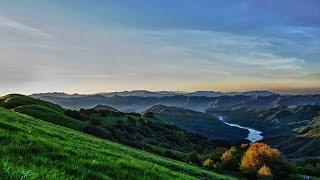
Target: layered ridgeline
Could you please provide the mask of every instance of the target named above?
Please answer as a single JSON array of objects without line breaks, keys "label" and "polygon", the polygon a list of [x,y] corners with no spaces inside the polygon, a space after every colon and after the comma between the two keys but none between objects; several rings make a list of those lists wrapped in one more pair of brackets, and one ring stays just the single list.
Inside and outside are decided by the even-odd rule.
[{"label": "layered ridgeline", "polygon": [[123,113],[109,106],[100,105],[90,109],[80,109],[80,111],[64,109],[60,106],[41,100],[36,99],[26,96],[13,94],[0,98],[0,106],[24,114],[49,122],[99,137],[117,142],[133,147],[158,154],[167,157],[186,162],[187,156],[190,152],[195,151],[201,155],[206,153],[217,147],[228,147],[228,143],[218,140],[209,140],[206,138],[196,134],[191,133],[176,126],[171,125],[149,113],[141,115],[137,113]]},{"label": "layered ridgeline", "polygon": [[320,106],[316,105],[303,105],[305,106],[289,107],[280,107],[264,110],[233,109],[229,110],[222,110],[210,109],[206,112],[213,114],[223,116],[229,122],[239,124],[245,126],[253,127],[263,132],[264,137],[264,141],[273,146],[276,147],[289,157],[294,158],[300,158],[305,156],[310,157],[315,157],[320,156]]},{"label": "layered ridgeline", "polygon": [[[0,159],[0,179],[205,179],[232,179],[232,177],[225,176],[210,172],[186,163],[172,160],[155,155],[106,140],[101,139],[67,128],[9,110],[0,107]],[[64,121],[69,119],[59,119],[56,121]],[[52,108],[59,110],[55,105]],[[80,122],[77,127],[82,124]]]},{"label": "layered ridgeline", "polygon": [[[166,106],[183,108],[203,112],[207,109],[213,108],[223,110],[221,109],[245,108],[253,110],[268,109],[283,106],[313,105],[319,103],[320,103],[320,95],[282,95],[262,91],[264,92],[251,92],[228,94],[222,93],[219,95],[214,96],[213,93],[207,92],[201,92],[185,94],[163,94],[160,96],[156,96],[146,95],[141,92],[139,93],[121,93],[85,95],[71,95],[59,93],[53,93],[35,94],[31,97],[39,98],[62,106],[70,109],[91,108],[99,104],[106,104],[125,112],[143,112],[155,105],[161,104]],[[153,93],[151,91],[147,94]]]},{"label": "layered ridgeline", "polygon": [[194,133],[199,134],[210,139],[219,139],[234,143],[239,143],[244,142],[244,139],[248,136],[248,131],[240,128],[230,126],[224,123],[214,116],[209,114],[181,108],[171,107],[166,106],[162,105],[156,105],[146,111],[147,112],[151,112],[157,117],[171,124],[173,124]]}]

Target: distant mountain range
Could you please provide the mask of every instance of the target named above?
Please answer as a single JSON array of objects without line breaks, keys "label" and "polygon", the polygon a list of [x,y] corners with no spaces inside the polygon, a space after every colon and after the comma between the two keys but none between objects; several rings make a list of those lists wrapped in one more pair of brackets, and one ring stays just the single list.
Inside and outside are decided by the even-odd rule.
[{"label": "distant mountain range", "polygon": [[44,93],[34,94],[31,96],[36,97],[48,96],[55,97],[67,98],[74,97],[82,97],[92,95],[99,95],[107,97],[118,96],[129,96],[150,97],[160,97],[175,96],[179,95],[186,96],[194,96],[209,97],[230,96],[240,95],[253,96],[267,96],[279,94],[274,92],[266,91],[259,91],[237,92],[230,92],[208,91],[197,91],[193,92],[175,91],[157,91],[137,90],[133,90],[133,91],[111,92],[100,93],[92,94],[67,94],[62,92]]},{"label": "distant mountain range", "polygon": [[132,91],[128,92],[110,93],[104,93],[89,95],[85,95],[73,94],[71,95],[63,93],[53,93],[33,94],[32,97],[37,98],[61,105],[62,106],[71,109],[92,108],[99,104],[111,106],[121,111],[128,112],[142,112],[154,106],[159,104],[171,107],[175,107],[204,112],[209,109],[221,110],[224,109],[237,109],[242,108],[251,109],[268,109],[283,106],[289,106],[312,105],[320,103],[320,95],[288,95],[278,94],[266,91],[259,91],[245,92],[234,94],[225,95],[224,93],[218,96],[219,92],[208,92],[200,91],[191,93],[175,92],[166,92]]}]

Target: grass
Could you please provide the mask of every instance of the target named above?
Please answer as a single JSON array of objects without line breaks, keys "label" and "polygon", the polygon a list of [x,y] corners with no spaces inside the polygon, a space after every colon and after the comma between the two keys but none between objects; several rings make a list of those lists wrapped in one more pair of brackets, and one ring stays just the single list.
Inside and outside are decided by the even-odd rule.
[{"label": "grass", "polygon": [[7,109],[13,109],[20,106],[29,105],[38,105],[46,107],[62,113],[66,110],[65,109],[58,105],[47,102],[42,100],[36,99],[31,98],[31,97],[18,94],[8,94],[10,95],[5,95],[7,96],[0,97],[0,106],[1,106]]},{"label": "grass", "polygon": [[209,152],[213,146],[222,146],[220,142],[212,142],[202,137],[188,133],[188,132],[169,125],[160,119],[153,117],[148,117],[140,118],[139,114],[125,113],[114,113],[116,114],[105,112],[103,116],[99,111],[89,110],[77,111],[78,116],[70,115],[70,112],[66,113],[68,110],[54,104],[23,95],[11,94],[0,98],[0,106],[29,116],[79,131],[115,142],[127,145],[135,148],[154,153],[158,155],[177,160],[186,161],[188,153],[194,150],[201,154]]},{"label": "grass", "polygon": [[198,167],[188,164],[168,159],[122,145],[98,138],[79,132],[25,115],[20,114],[13,111],[0,108],[0,160],[0,179],[102,179],[198,179],[202,178],[207,179],[234,179],[231,177],[204,170]]},{"label": "grass", "polygon": [[55,110],[46,106],[36,105],[23,105],[25,106],[20,106],[13,109],[14,111],[19,112],[23,114],[26,114],[33,117],[44,120],[48,122],[52,122],[52,123],[70,128],[77,130],[81,130],[82,127],[87,124],[87,123],[80,121],[74,119],[67,116],[61,112]]}]

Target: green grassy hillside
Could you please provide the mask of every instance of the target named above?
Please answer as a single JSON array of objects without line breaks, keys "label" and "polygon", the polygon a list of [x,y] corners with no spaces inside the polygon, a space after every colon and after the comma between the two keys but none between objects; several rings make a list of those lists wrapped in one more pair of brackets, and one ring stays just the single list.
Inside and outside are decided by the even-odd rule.
[{"label": "green grassy hillside", "polygon": [[187,161],[188,152],[197,151],[200,155],[204,155],[216,147],[228,147],[227,143],[219,141],[211,141],[201,136],[187,132],[187,131],[172,125],[170,125],[160,119],[153,117],[146,117],[136,113],[126,113],[100,109],[82,109],[79,111],[65,109],[57,105],[44,101],[21,95],[13,94],[0,98],[0,106],[4,107],[29,116],[79,131],[105,139],[106,139],[150,152],[177,160],[183,161]]},{"label": "green grassy hillside", "polygon": [[0,179],[197,179],[201,178],[216,179],[233,179],[230,177],[216,174],[188,164],[164,158],[142,151],[131,148],[125,146],[78,132],[70,129],[17,113],[11,110],[0,108]]},{"label": "green grassy hillside", "polygon": [[7,95],[0,98],[0,107],[3,107],[7,109],[12,109],[18,112],[29,115],[33,117],[67,127],[78,130],[82,130],[80,128],[86,124],[82,122],[69,117],[65,115],[64,116],[65,109],[58,105],[53,104],[42,100],[34,99],[30,97],[22,95],[16,94],[9,94],[11,95]]},{"label": "green grassy hillside", "polygon": [[62,112],[66,111],[60,106],[52,103],[37,99],[34,99],[30,97],[18,94],[10,94],[0,98],[0,106],[1,106],[8,109],[12,109],[20,106],[29,105],[38,105],[46,107],[54,110],[58,112]]}]

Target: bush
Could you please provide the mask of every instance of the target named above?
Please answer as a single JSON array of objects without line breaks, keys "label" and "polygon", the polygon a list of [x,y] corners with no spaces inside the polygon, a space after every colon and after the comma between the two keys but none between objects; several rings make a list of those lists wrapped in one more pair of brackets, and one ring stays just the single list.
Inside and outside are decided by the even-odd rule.
[{"label": "bush", "polygon": [[146,112],[141,115],[143,119],[144,118],[153,118],[154,117],[154,113],[150,112]]},{"label": "bush", "polygon": [[177,160],[181,160],[181,159],[178,155],[174,153],[170,150],[166,150],[163,155],[163,156],[168,158]]},{"label": "bush", "polygon": [[233,171],[237,171],[239,168],[240,158],[238,157],[241,157],[240,152],[234,147],[233,147],[226,151],[222,154],[221,159],[222,167],[225,169]]},{"label": "bush", "polygon": [[221,158],[226,149],[224,148],[215,148],[211,153],[209,157],[209,158],[215,162],[221,162]]},{"label": "bush", "polygon": [[207,168],[213,168],[214,166],[214,161],[210,159],[208,159],[204,161],[202,165]]},{"label": "bush", "polygon": [[89,124],[93,126],[97,126],[101,125],[101,122],[99,120],[95,119],[91,119],[89,122]]},{"label": "bush", "polygon": [[262,179],[269,180],[269,179],[271,180],[273,179],[273,175],[269,167],[265,165],[263,165],[259,170],[257,174],[258,178],[258,179]]},{"label": "bush", "polygon": [[306,164],[304,167],[304,173],[308,175],[316,175],[317,171],[317,169],[311,164]]},{"label": "bush", "polygon": [[67,116],[78,120],[85,121],[86,121],[86,118],[83,116],[82,116],[80,112],[75,110],[67,110],[63,113]]},{"label": "bush", "polygon": [[193,151],[189,153],[187,158],[187,162],[189,162],[197,165],[201,165],[201,161],[199,157],[197,152],[195,151]]}]

